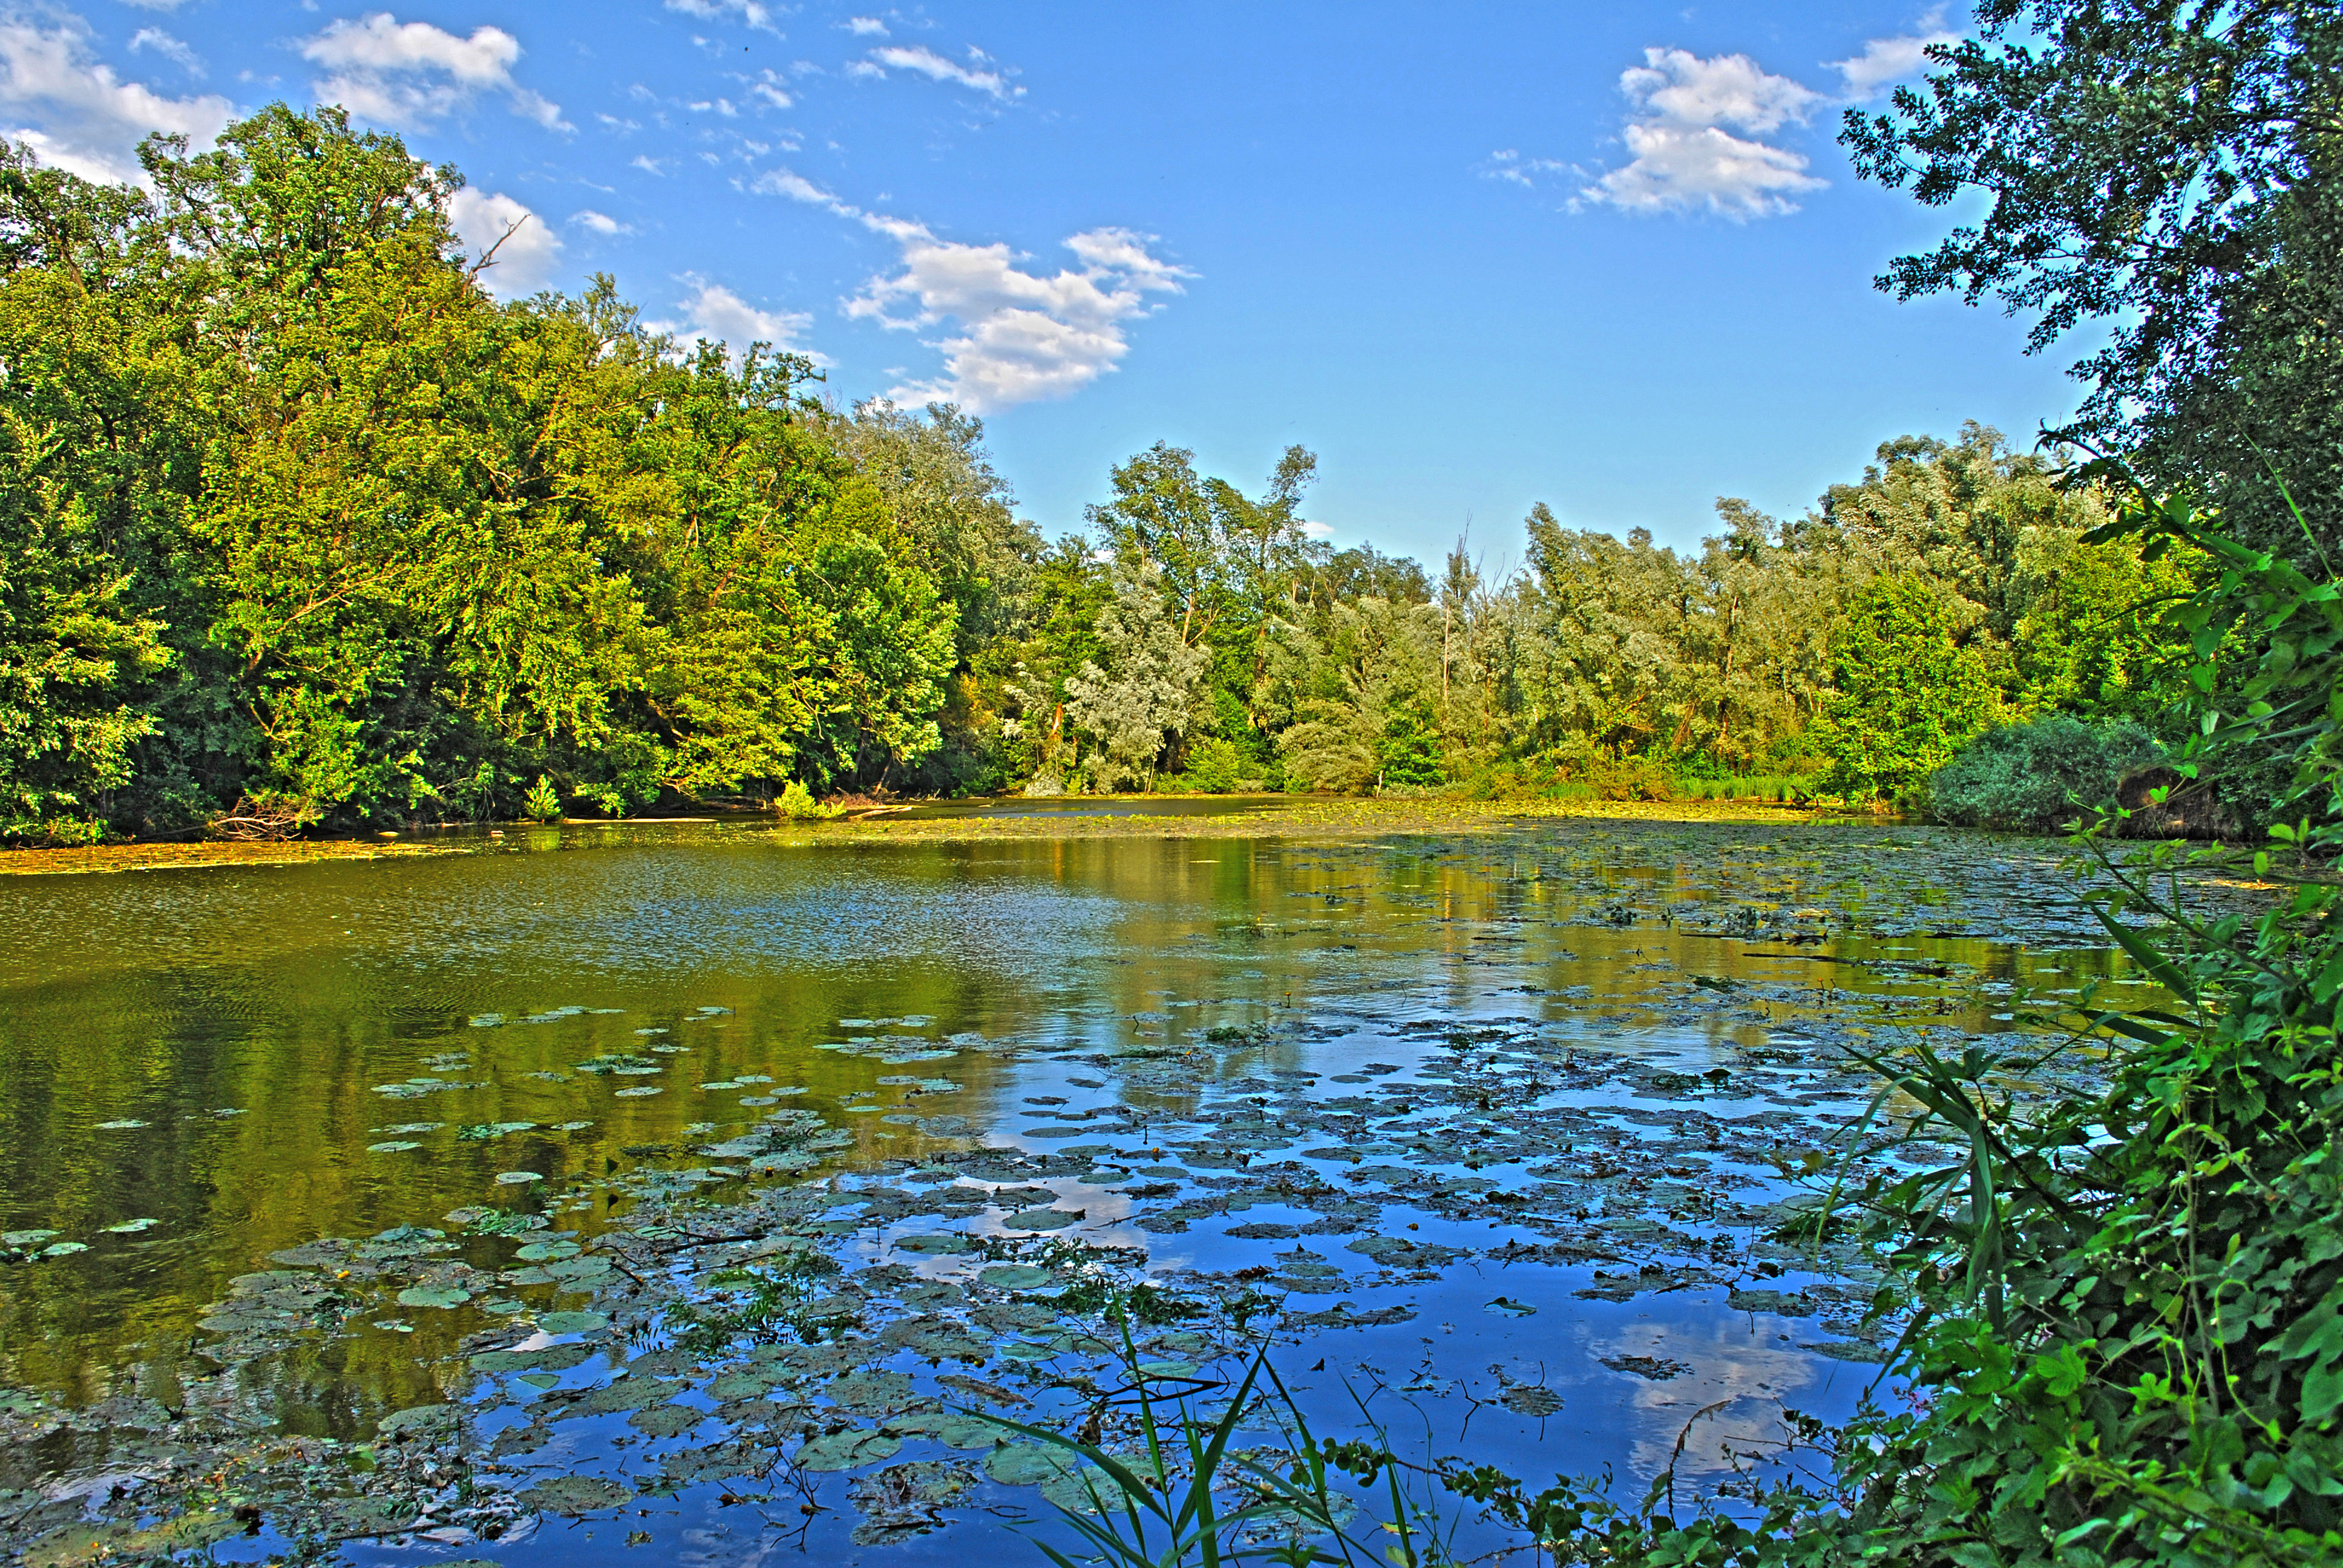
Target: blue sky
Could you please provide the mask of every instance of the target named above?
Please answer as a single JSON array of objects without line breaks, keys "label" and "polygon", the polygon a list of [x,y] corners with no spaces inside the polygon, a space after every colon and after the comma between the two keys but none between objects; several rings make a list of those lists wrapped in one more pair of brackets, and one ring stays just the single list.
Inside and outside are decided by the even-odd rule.
[{"label": "blue sky", "polygon": [[78,9],[0,5],[0,127],[78,173],[125,175],[137,137],[158,127],[196,138],[267,101],[337,101],[469,178],[456,216],[475,245],[518,223],[489,276],[505,293],[568,288],[607,270],[653,322],[734,342],[768,337],[819,357],[836,398],[953,397],[980,412],[1023,513],[1051,533],[1077,526],[1113,463],[1161,438],[1196,449],[1199,466],[1253,489],[1289,442],[1312,447],[1322,475],[1304,510],[1335,538],[1436,558],[1465,526],[1493,567],[1519,554],[1521,516],[1543,499],[1570,523],[1694,543],[1723,494],[1795,514],[1889,437],[1986,420],[2023,439],[2074,406],[2065,352],[2024,358],[2021,323],[1942,299],[1899,306],[1870,286],[1888,256],[1937,237],[1949,217],[1855,181],[1835,141],[1838,113],[1910,76],[1921,41],[1958,28],[1961,16],[1890,3],[1720,8],[1644,5],[1232,4],[784,6],[763,0],[458,0],[373,11],[325,0],[82,0]]}]

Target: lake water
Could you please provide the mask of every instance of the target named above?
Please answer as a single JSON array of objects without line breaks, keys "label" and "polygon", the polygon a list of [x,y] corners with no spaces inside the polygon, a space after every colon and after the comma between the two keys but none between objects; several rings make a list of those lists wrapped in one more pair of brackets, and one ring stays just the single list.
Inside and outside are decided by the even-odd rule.
[{"label": "lake water", "polygon": [[[2134,981],[2074,904],[2056,844],[1896,826],[1574,821],[1377,842],[1183,836],[830,844],[733,822],[540,830],[429,859],[43,878],[0,882],[0,1542],[55,1563],[204,1543],[227,1562],[328,1542],[355,1562],[599,1560],[925,1562],[981,1549],[1040,1562],[1003,1527],[1050,1536],[1081,1484],[979,1412],[1080,1424],[1128,1442],[1132,1358],[1159,1391],[1205,1391],[1269,1330],[1273,1362],[1324,1430],[1358,1432],[1361,1402],[1406,1452],[1484,1457],[1532,1478],[1611,1467],[1630,1498],[1669,1462],[1695,1492],[1730,1473],[1722,1448],[1776,1438],[1784,1408],[1842,1415],[1878,1370],[1859,1322],[1875,1284],[1854,1256],[1782,1237],[1792,1178],[1862,1112],[1873,1083],[1844,1053],[2010,1030],[2013,992]],[[1126,1356],[1098,1305],[1143,1282],[1156,1292]]]}]

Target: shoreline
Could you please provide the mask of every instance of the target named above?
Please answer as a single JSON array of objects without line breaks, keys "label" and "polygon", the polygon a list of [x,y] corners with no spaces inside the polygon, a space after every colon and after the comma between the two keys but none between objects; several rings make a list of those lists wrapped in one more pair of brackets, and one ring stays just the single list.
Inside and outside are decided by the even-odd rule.
[{"label": "shoreline", "polygon": [[[1405,833],[1496,831],[1539,820],[1815,823],[1848,815],[1772,803],[1709,801],[1481,800],[1305,796],[1284,797],[1271,809],[1212,814],[1151,811],[1148,805],[1212,799],[1189,795],[1133,795],[1101,799],[1136,809],[909,819],[900,813],[930,802],[915,802],[829,822],[798,823],[759,813],[608,819],[578,818],[553,824],[507,823],[497,829],[507,835],[722,823],[760,827],[790,842],[930,842],[1088,838],[1259,839],[1297,837],[1352,838]],[[470,853],[512,846],[511,837],[491,841],[479,827],[464,826],[391,837],[374,836],[274,841],[173,841],[0,849],[0,877],[308,864],[327,860],[367,860]]]}]

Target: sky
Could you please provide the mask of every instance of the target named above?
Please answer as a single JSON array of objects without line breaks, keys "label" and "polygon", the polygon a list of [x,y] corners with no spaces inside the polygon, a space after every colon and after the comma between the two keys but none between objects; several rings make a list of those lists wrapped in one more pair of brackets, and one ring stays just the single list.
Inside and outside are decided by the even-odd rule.
[{"label": "sky", "polygon": [[2078,400],[2064,368],[2087,345],[2024,356],[2025,322],[1943,298],[1899,304],[1871,283],[1896,253],[1929,246],[1961,216],[1856,180],[1835,140],[1840,116],[1925,72],[1924,44],[1958,35],[1963,15],[1882,0],[1743,6],[1246,3],[785,5],[764,0],[458,0],[375,11],[327,0],[82,0],[77,8],[0,4],[0,130],[88,178],[136,179],[138,139],[161,129],[201,145],[266,103],[332,103],[467,176],[451,215],[501,295],[576,290],[606,271],[649,322],[686,338],[772,342],[813,357],[837,402],[951,400],[978,414],[1021,512],[1051,536],[1077,528],[1116,463],[1161,439],[1195,451],[1198,467],[1255,493],[1288,444],[1317,453],[1320,477],[1302,508],[1322,536],[1436,560],[1462,534],[1493,569],[1519,558],[1523,515],[1544,500],[1568,524],[1695,546],[1722,495],[1795,516],[1899,434],[1951,435],[1975,418],[2026,443]]}]

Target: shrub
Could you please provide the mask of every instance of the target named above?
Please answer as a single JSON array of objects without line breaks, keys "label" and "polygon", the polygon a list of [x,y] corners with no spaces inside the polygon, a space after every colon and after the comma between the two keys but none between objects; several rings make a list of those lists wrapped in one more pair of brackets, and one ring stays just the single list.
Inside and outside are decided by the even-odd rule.
[{"label": "shrub", "polygon": [[1218,736],[1203,739],[1189,749],[1183,771],[1179,775],[1159,780],[1158,789],[1165,792],[1228,793],[1240,789],[1250,778],[1258,779],[1258,767],[1233,743]]},{"label": "shrub", "polygon": [[1931,811],[1941,820],[1963,826],[1994,826],[2044,830],[2073,819],[2078,809],[2112,801],[2119,778],[2128,770],[2157,759],[2161,749],[2144,729],[2126,720],[2101,726],[2064,715],[2051,715],[2025,724],[1999,727],[1978,735],[1931,777],[1928,789]]},{"label": "shrub", "polygon": [[562,809],[558,793],[547,776],[541,774],[524,797],[523,810],[528,819],[540,822],[556,821],[562,816]]},{"label": "shrub", "polygon": [[840,815],[844,808],[818,802],[802,781],[792,779],[786,786],[778,802],[779,810],[790,819],[800,821],[830,819]]}]

